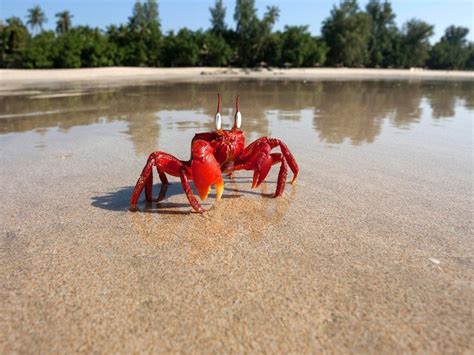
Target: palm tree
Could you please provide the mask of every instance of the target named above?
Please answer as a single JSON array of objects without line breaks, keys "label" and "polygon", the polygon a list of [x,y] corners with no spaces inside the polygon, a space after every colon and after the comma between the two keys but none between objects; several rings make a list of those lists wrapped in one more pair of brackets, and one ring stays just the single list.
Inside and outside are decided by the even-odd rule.
[{"label": "palm tree", "polygon": [[28,10],[28,19],[27,23],[30,27],[33,32],[36,28],[39,28],[42,32],[43,28],[43,24],[47,22],[47,19],[43,11],[39,5],[37,5],[32,8]]},{"label": "palm tree", "polygon": [[71,15],[69,11],[65,10],[65,11],[60,12],[55,15],[58,18],[56,22],[56,31],[61,34],[63,34],[69,30],[71,26],[71,20],[73,16]]}]

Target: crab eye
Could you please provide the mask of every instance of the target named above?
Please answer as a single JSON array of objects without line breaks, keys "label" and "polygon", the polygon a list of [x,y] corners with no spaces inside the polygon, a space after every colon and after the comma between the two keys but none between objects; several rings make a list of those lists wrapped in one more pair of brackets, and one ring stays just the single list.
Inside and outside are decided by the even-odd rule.
[{"label": "crab eye", "polygon": [[242,117],[240,111],[237,111],[235,115],[234,124],[235,127],[239,129],[241,126],[242,121]]},{"label": "crab eye", "polygon": [[220,112],[216,113],[215,118],[215,126],[216,130],[220,130],[222,125],[222,121],[220,113],[218,113]]},{"label": "crab eye", "polygon": [[236,107],[234,121],[233,129],[239,129],[241,125],[242,121],[241,112],[240,114],[239,105],[239,95],[237,95],[236,98]]}]

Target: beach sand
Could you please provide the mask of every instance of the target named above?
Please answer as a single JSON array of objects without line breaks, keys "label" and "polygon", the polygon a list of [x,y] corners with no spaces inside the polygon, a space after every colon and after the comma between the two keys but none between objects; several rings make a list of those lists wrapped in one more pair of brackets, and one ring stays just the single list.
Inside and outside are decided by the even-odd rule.
[{"label": "beach sand", "polygon": [[[351,352],[374,353],[398,352],[467,353],[474,351],[472,130],[473,82],[406,81],[394,82],[283,82],[253,81],[189,83],[124,88],[110,87],[83,90],[81,79],[101,86],[111,69],[105,69],[93,80],[95,70],[76,71],[85,75],[62,90],[50,90],[51,85],[63,86],[71,70],[54,72],[54,83],[44,89],[49,72],[2,71],[0,127],[1,244],[0,253],[0,353],[83,353],[178,352]],[[279,199],[268,198],[275,188],[277,169],[273,169],[266,183],[252,191],[250,172],[237,173],[235,180],[226,179],[223,199],[216,204],[213,194],[203,205],[209,211],[202,215],[192,212],[177,178],[172,178],[165,201],[146,205],[142,196],[137,214],[128,211],[129,196],[150,151],[161,149],[187,159],[193,133],[211,128],[217,90],[223,95],[223,114],[228,125],[234,93],[240,92],[244,124],[249,141],[266,134],[283,139],[293,152],[302,171],[296,185],[287,184],[285,194]],[[161,71],[143,69],[143,77],[113,78],[119,82],[151,79],[144,73]],[[160,186],[155,175],[155,197]],[[194,75],[195,82],[205,75]]]},{"label": "beach sand", "polygon": [[340,68],[302,68],[286,69],[274,68],[254,70],[235,68],[194,67],[190,68],[148,68],[126,67],[112,67],[108,68],[68,69],[23,70],[9,69],[0,69],[0,92],[15,90],[26,87],[54,88],[58,85],[71,84],[75,85],[79,84],[90,85],[94,87],[118,85],[134,85],[147,82],[180,81],[190,82],[195,81],[237,80],[248,79],[283,80],[330,80],[405,79],[469,80],[474,80],[474,71],[468,71],[426,70],[418,68],[406,69],[374,69]]}]

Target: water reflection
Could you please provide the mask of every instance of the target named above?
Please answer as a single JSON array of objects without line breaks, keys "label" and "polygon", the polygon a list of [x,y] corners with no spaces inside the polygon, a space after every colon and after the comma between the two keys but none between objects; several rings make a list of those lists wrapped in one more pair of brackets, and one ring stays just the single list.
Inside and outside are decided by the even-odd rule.
[{"label": "water reflection", "polygon": [[[195,263],[204,259],[218,250],[223,250],[235,243],[243,241],[255,242],[272,235],[274,230],[281,224],[294,197],[294,190],[290,190],[290,198],[277,200],[265,198],[265,194],[244,199],[240,199],[241,195],[254,192],[247,190],[249,183],[235,180],[225,182],[228,186],[217,208],[211,208],[203,215],[190,212],[189,204],[162,201],[145,211],[150,213],[133,213],[129,214],[134,233],[150,244],[159,247],[165,246],[174,240],[179,245],[177,249],[182,250],[185,261],[189,263]],[[152,213],[167,214],[166,223],[152,217]],[[188,214],[189,218],[182,219],[182,213]],[[239,199],[239,204],[234,203],[232,199]],[[260,223],[254,223],[257,217]],[[274,184],[270,187],[274,189]]]},{"label": "water reflection", "polygon": [[[296,190],[295,185],[288,189],[288,198],[273,199],[269,198],[275,189],[276,181],[269,180],[256,191],[250,190],[251,178],[247,177],[226,178],[226,186],[222,200],[218,203],[218,207],[214,205],[215,194],[210,194],[210,200],[203,204],[208,211],[204,214],[198,214],[193,212],[185,196],[180,182],[173,182],[167,186],[160,185],[157,201],[146,203],[141,213],[128,213],[134,233],[150,244],[159,247],[166,246],[174,240],[179,244],[179,250],[183,251],[186,261],[193,263],[203,259],[217,250],[226,248],[230,245],[244,238],[254,242],[272,234],[273,230],[278,228],[295,198]],[[102,195],[92,197],[92,205],[105,210],[117,212],[126,212],[129,208],[129,199],[134,186],[130,186]],[[152,218],[155,214],[166,215],[166,224],[162,219]],[[239,204],[234,203],[233,199],[239,199]],[[155,186],[155,197],[159,186]],[[260,223],[254,223],[257,217]],[[190,218],[183,219],[183,214]],[[245,194],[249,198],[242,198]]]},{"label": "water reflection", "polygon": [[90,91],[64,90],[60,92],[32,92],[27,96],[17,95],[0,97],[0,134],[35,130],[39,132],[54,127],[66,132],[72,127],[104,122],[125,121],[129,127],[125,132],[133,143],[137,154],[146,154],[156,146],[162,130],[174,129],[183,130],[212,130],[212,119],[215,109],[217,91],[223,95],[224,115],[231,117],[235,94],[240,92],[244,117],[243,129],[254,136],[271,135],[269,121],[275,119],[281,122],[300,120],[302,109],[314,110],[313,128],[322,141],[336,145],[348,139],[352,144],[372,143],[380,133],[383,122],[388,121],[397,128],[409,129],[418,122],[422,113],[422,100],[427,100],[434,119],[454,117],[457,107],[474,108],[474,82],[398,81],[334,81],[330,82],[272,81],[229,81],[209,83],[167,84]]},{"label": "water reflection", "polygon": [[[470,110],[474,110],[474,85],[471,83],[464,83],[466,85],[461,85],[462,83],[452,83],[451,85],[447,86],[442,83],[434,83],[431,88],[425,94],[426,98],[427,98],[432,110],[432,117],[436,119],[443,118],[449,118],[454,116],[458,100],[461,101],[460,105],[464,106]],[[456,94],[452,94],[452,90],[456,92]]]},{"label": "water reflection", "polygon": [[314,127],[322,140],[330,143],[337,144],[349,139],[354,146],[363,143],[372,143],[380,133],[383,122],[387,119],[395,126],[399,128],[407,128],[412,124],[419,121],[421,114],[420,104],[424,89],[422,83],[398,82],[356,82],[349,85],[343,82],[325,83],[321,93],[314,118]]}]

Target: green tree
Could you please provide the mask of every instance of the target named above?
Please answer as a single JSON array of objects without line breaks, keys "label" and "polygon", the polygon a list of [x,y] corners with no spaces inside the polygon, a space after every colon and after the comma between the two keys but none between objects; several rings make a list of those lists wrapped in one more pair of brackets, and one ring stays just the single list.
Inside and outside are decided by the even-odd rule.
[{"label": "green tree", "polygon": [[[267,56],[271,54],[272,50],[278,50],[277,46],[279,42],[275,42],[275,36],[273,36],[272,30],[274,25],[277,21],[279,17],[279,9],[274,6],[269,6],[261,21],[259,21],[259,28],[260,35],[257,42],[257,48],[258,62],[262,62],[267,64],[271,59]],[[279,55],[276,52],[275,55]]]},{"label": "green tree", "polygon": [[474,43],[471,42],[468,46],[468,52],[469,54],[467,60],[466,59],[465,69],[470,70],[474,70]]},{"label": "green tree", "polygon": [[129,56],[128,51],[130,47],[129,44],[129,31],[127,26],[123,24],[119,25],[120,26],[112,25],[108,26],[105,34],[108,39],[110,46],[110,50],[109,57],[113,64],[111,65],[119,66],[123,66],[127,65],[126,62]]},{"label": "green tree", "polygon": [[424,67],[429,56],[429,52],[430,48],[429,39],[433,34],[433,26],[423,21],[415,19],[412,19],[403,25],[403,33],[401,50],[403,54],[403,60],[402,62],[404,67]]},{"label": "green tree", "polygon": [[44,31],[32,38],[28,47],[25,53],[24,60],[24,66],[28,68],[38,68],[42,69],[53,68],[55,63],[55,57],[59,55],[63,55],[63,53],[58,53],[56,34],[52,31]]},{"label": "green tree", "polygon": [[104,67],[113,65],[112,55],[110,55],[113,51],[112,46],[108,40],[103,34],[99,28],[91,28],[87,26],[81,26],[77,28],[78,36],[82,39],[81,48],[81,67]]},{"label": "green tree", "polygon": [[43,25],[47,22],[47,19],[43,11],[39,5],[37,5],[32,8],[28,10],[27,21],[27,25],[29,25],[33,33],[39,28],[42,32],[43,29]]},{"label": "green tree", "polygon": [[83,43],[78,29],[75,28],[58,37],[56,44],[56,50],[58,54],[54,58],[54,68],[79,68],[82,66],[81,59],[81,54]]},{"label": "green tree", "polygon": [[262,20],[258,19],[254,0],[237,0],[235,9],[234,18],[236,22],[236,33],[238,57],[239,64],[245,67],[254,65],[263,59],[263,54],[265,46],[265,42],[268,41],[271,34],[271,30],[278,18],[279,14],[278,8],[273,6],[267,8],[267,10]]},{"label": "green tree", "polygon": [[[273,28],[279,17],[279,9],[273,6],[268,7],[263,17],[259,18],[254,0],[236,0],[234,19],[236,23],[236,30],[228,29],[225,22],[226,9],[223,0],[215,0],[214,6],[210,8],[211,26],[208,31],[191,31],[185,28],[162,36],[157,0],[136,0],[127,23],[109,26],[105,33],[98,29],[85,26],[71,27],[72,16],[67,10],[56,14],[56,33],[42,30],[47,18],[39,5],[28,10],[26,27],[19,18],[12,18],[0,23],[0,66],[11,68],[89,67],[114,65],[139,66],[218,66],[235,65],[247,67],[265,63],[272,66],[290,65],[294,67],[319,65],[323,63],[356,67],[367,65],[378,67],[429,67],[443,69],[474,69],[474,44],[467,41],[468,28],[450,26],[438,43],[431,48],[429,40],[433,33],[433,26],[419,20],[409,20],[400,31],[395,24],[395,17],[389,0],[368,0],[365,11],[361,11],[356,0],[342,0],[332,10],[322,27],[322,38],[313,37],[306,26],[287,26],[283,32],[274,32]],[[32,37],[28,31],[27,26],[37,35]]]},{"label": "green tree", "polygon": [[159,12],[157,0],[147,0],[143,5],[143,9],[145,17],[146,23],[148,26],[152,25],[158,27],[160,30]]},{"label": "green tree", "polygon": [[308,26],[286,26],[282,36],[283,41],[282,48],[281,60],[286,63],[294,67],[299,67],[303,66],[310,67],[315,65],[324,63],[327,51],[326,46],[311,35],[308,30]]},{"label": "green tree", "polygon": [[72,24],[72,16],[69,11],[65,10],[65,11],[60,12],[55,15],[57,17],[56,26],[56,32],[60,34],[64,34],[65,33],[71,28]]},{"label": "green tree", "polygon": [[439,69],[464,69],[469,58],[469,48],[467,38],[466,38],[469,32],[469,29],[464,27],[451,26],[446,29],[444,36],[434,46],[430,52],[430,56],[428,64],[430,68]]},{"label": "green tree", "polygon": [[144,29],[146,23],[144,7],[140,0],[136,0],[135,4],[134,5],[132,15],[129,19],[129,27],[135,29],[139,30],[140,29]]},{"label": "green tree", "polygon": [[234,32],[232,30],[228,30],[225,21],[226,9],[223,4],[223,0],[216,0],[214,6],[214,7],[209,8],[211,17],[211,29],[205,33],[200,33],[202,36],[199,44],[201,48],[200,57],[200,64],[208,66],[225,66],[231,63],[232,60],[235,55],[230,45],[233,41],[233,36]]},{"label": "green tree", "polygon": [[20,68],[24,66],[24,57],[30,41],[30,35],[26,27],[18,17],[11,17],[6,20],[6,23],[0,23],[0,67],[7,68]]},{"label": "green tree", "polygon": [[240,64],[244,66],[254,65],[256,62],[256,55],[257,47],[256,40],[258,36],[258,20],[254,0],[237,0],[235,8],[234,19],[236,22],[236,26],[238,59]]},{"label": "green tree", "polygon": [[365,65],[369,59],[368,45],[370,37],[370,18],[368,14],[361,12],[356,0],[344,0],[338,6],[334,6],[329,17],[323,22],[322,33],[323,37],[329,48],[327,62],[331,65],[355,66],[356,67]]},{"label": "green tree", "polygon": [[158,5],[156,0],[148,0],[142,4],[139,0],[137,0],[134,6],[132,15],[129,19],[126,44],[124,63],[125,65],[142,66],[159,66],[160,62],[160,52],[162,41],[161,27],[159,17]]},{"label": "green tree", "polygon": [[113,60],[110,54],[112,46],[109,42],[107,37],[103,35],[101,31],[97,28],[91,28],[87,26],[78,26],[71,29],[62,35],[57,37],[55,45],[51,51],[53,54],[54,67],[59,68],[100,67],[114,65]]},{"label": "green tree", "polygon": [[200,57],[200,63],[205,66],[227,66],[230,62],[233,56],[233,52],[229,45],[223,37],[219,34],[217,34],[213,31],[209,31],[203,35],[201,46]]},{"label": "green tree", "polygon": [[223,33],[227,28],[225,22],[226,9],[223,5],[223,1],[221,0],[216,0],[215,3],[214,7],[209,8],[211,15],[211,31],[215,32],[216,33]]},{"label": "green tree", "polygon": [[182,28],[175,36],[173,31],[169,32],[164,41],[163,59],[165,66],[175,67],[196,66],[199,62],[200,49],[193,32],[186,28]]},{"label": "green tree", "polygon": [[400,68],[404,67],[405,60],[405,56],[403,52],[404,48],[404,34],[397,29],[392,35],[391,46],[391,50],[385,54],[383,62],[387,64],[387,67],[393,67]]},{"label": "green tree", "polygon": [[262,60],[270,66],[282,66],[282,54],[283,40],[281,32],[274,32],[267,35],[264,41],[260,51]]},{"label": "green tree", "polygon": [[369,64],[374,67],[385,67],[392,66],[393,62],[389,60],[393,55],[394,47],[394,43],[398,30],[395,23],[395,15],[393,12],[390,2],[386,1],[382,2],[379,0],[370,0],[366,6],[366,11],[371,19],[371,35],[369,41]]}]

